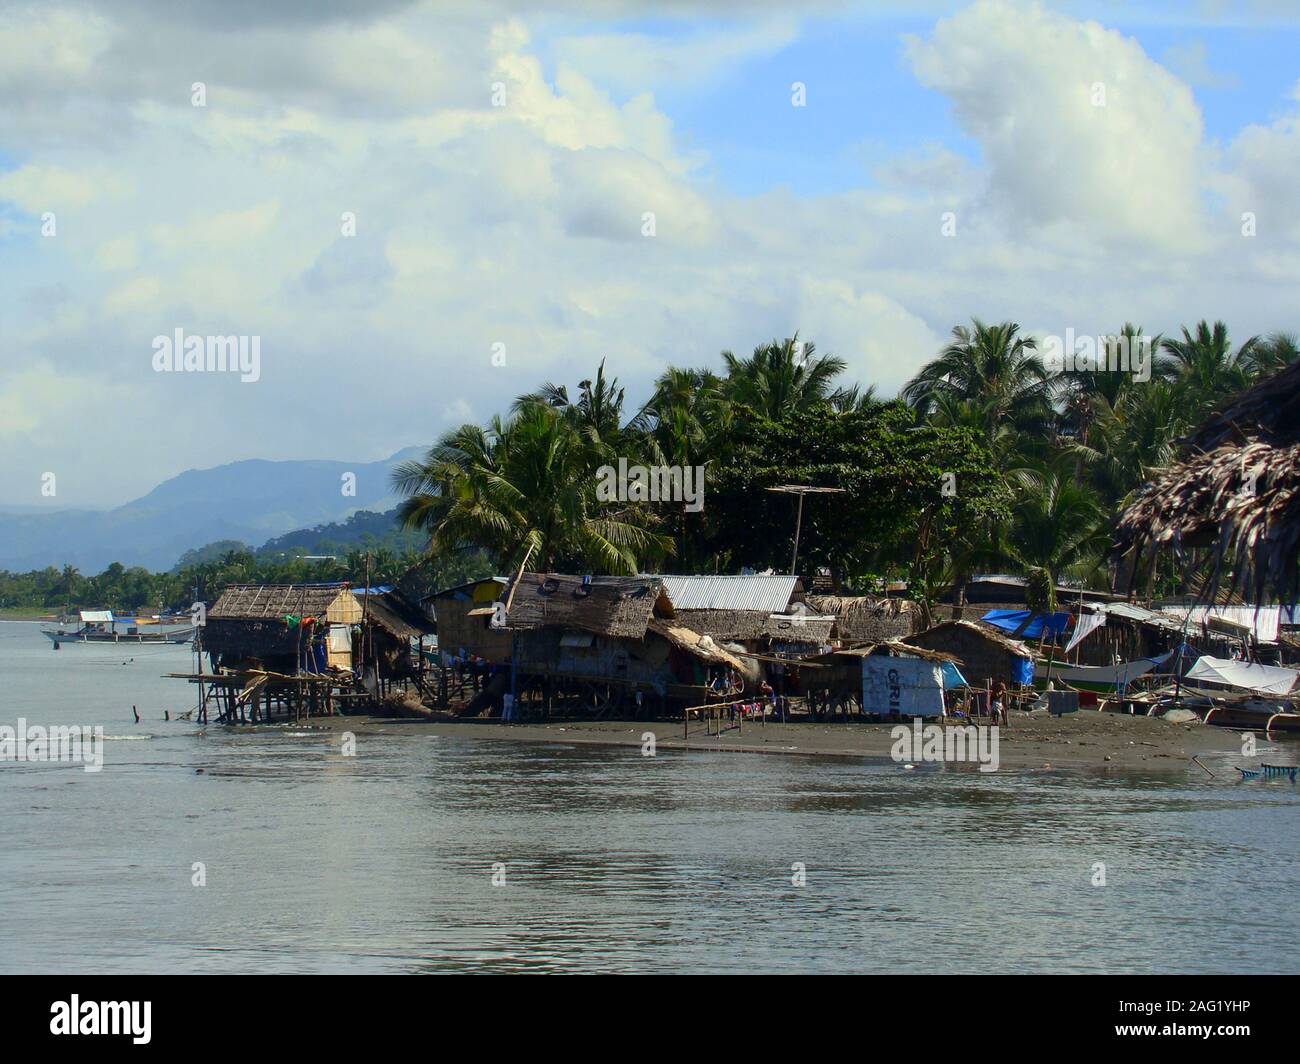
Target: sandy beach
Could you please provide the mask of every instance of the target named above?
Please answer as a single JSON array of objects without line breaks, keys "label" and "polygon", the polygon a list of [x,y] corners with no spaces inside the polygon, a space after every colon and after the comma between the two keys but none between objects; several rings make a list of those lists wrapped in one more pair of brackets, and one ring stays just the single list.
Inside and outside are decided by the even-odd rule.
[{"label": "sandy beach", "polygon": [[[558,720],[551,722],[503,723],[496,719],[339,717],[311,722],[335,730],[403,732],[522,742],[640,746],[646,732],[654,734],[658,749],[889,759],[894,743],[891,724],[786,723],[745,722],[743,729],[725,725],[721,736],[708,735],[704,723],[692,721],[689,737],[684,737],[682,722],[647,722]],[[1194,723],[1172,724],[1161,719],[1100,712],[1080,712],[1055,718],[1041,711],[1032,714],[1014,713],[1009,725],[999,731],[999,761],[1002,769],[1035,770],[1133,770],[1192,775],[1209,780],[1209,772],[1234,781],[1237,773],[1229,771],[1241,754],[1242,740],[1239,731]],[[1277,763],[1295,764],[1298,752],[1293,742],[1270,743],[1259,735],[1259,750]],[[1191,760],[1198,756],[1208,761],[1208,771]]]}]

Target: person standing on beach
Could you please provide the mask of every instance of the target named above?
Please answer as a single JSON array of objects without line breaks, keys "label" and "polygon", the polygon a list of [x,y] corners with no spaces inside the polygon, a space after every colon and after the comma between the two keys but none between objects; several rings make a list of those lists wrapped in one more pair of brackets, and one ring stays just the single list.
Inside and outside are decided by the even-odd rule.
[{"label": "person standing on beach", "polygon": [[995,724],[1005,723],[1009,696],[1008,688],[1004,680],[999,680],[994,690],[992,706],[992,713]]}]

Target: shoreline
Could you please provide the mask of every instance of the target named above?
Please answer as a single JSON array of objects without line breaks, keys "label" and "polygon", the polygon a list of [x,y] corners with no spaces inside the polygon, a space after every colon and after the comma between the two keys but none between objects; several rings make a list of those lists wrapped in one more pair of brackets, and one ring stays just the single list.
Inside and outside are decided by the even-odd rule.
[{"label": "shoreline", "polygon": [[[645,733],[653,733],[657,750],[720,752],[851,758],[892,762],[894,724],[796,722],[787,724],[747,722],[742,730],[725,728],[721,736],[708,736],[703,723],[693,723],[689,738],[684,738],[680,721],[601,721],[557,720],[549,722],[502,723],[499,719],[357,717],[316,718],[298,725],[333,732],[406,734],[534,743],[641,747]],[[1239,778],[1231,766],[1242,762],[1239,731],[1196,723],[1172,724],[1157,718],[1082,711],[1054,719],[1041,710],[1037,715],[1013,714],[1010,725],[999,729],[999,769],[1048,771],[1121,770],[1183,775],[1190,773],[1203,780]],[[1272,754],[1274,762],[1295,763],[1300,752],[1260,737],[1260,756]],[[1210,759],[1209,767],[1197,765],[1196,757]],[[976,771],[979,765],[949,763]]]}]

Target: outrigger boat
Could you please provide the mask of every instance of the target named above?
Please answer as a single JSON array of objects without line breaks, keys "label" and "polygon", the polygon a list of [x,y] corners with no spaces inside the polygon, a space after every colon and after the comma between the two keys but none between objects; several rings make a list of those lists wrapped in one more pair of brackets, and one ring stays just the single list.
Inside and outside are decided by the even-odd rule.
[{"label": "outrigger boat", "polygon": [[1300,673],[1293,669],[1205,656],[1201,656],[1180,680],[1172,676],[1159,677],[1164,684],[1119,700],[1119,704],[1134,709],[1142,707],[1148,715],[1161,715],[1170,709],[1185,709],[1196,713],[1204,723],[1237,728],[1260,728],[1266,731],[1300,731],[1300,709],[1297,705],[1297,683]]},{"label": "outrigger boat", "polygon": [[1092,666],[1071,665],[1060,661],[1051,662],[1041,659],[1035,662],[1034,680],[1045,682],[1049,679],[1062,682],[1079,689],[1103,693],[1110,693],[1153,671],[1162,660],[1157,658],[1146,658],[1112,665]]},{"label": "outrigger boat", "polygon": [[73,630],[61,628],[56,630],[42,629],[42,633],[58,647],[63,643],[187,644],[194,638],[195,628],[191,626],[168,628],[156,627],[154,621],[115,617],[111,611],[79,611],[80,626]]}]

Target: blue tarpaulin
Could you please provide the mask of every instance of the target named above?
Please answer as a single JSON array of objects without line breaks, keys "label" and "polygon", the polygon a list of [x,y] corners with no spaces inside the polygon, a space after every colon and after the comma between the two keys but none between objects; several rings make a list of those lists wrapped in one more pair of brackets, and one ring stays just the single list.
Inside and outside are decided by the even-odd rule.
[{"label": "blue tarpaulin", "polygon": [[947,690],[970,685],[954,662],[944,661],[942,665],[942,672],[944,689]]},{"label": "blue tarpaulin", "polygon": [[1023,639],[1042,639],[1045,627],[1050,636],[1054,637],[1064,632],[1070,619],[1070,613],[1059,612],[1048,615],[1035,615],[1024,628],[1020,630],[1030,616],[1029,610],[990,610],[981,617],[983,621]]}]

